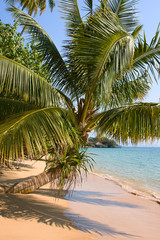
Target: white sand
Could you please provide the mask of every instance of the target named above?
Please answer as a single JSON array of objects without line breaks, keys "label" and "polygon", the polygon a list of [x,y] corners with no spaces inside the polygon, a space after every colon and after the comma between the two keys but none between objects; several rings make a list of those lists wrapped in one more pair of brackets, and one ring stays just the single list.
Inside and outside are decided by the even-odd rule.
[{"label": "white sand", "polygon": [[[54,190],[50,190],[49,184],[36,191],[35,193],[27,195],[14,195],[0,194],[0,240],[26,240],[30,239],[39,240],[63,240],[61,239],[70,240],[87,240],[116,239],[120,240],[123,239],[127,240],[131,239],[160,240],[160,205],[154,202],[129,194],[114,183],[94,175],[90,174],[86,182],[81,186],[77,186],[72,197],[67,200],[63,198],[58,200],[54,196]],[[29,176],[37,174],[42,171],[44,166],[43,162],[38,162],[31,167],[33,163],[29,161],[27,166],[23,167],[19,170],[10,171],[2,170],[3,174],[0,174],[0,182],[13,182],[19,178],[23,179]]]}]

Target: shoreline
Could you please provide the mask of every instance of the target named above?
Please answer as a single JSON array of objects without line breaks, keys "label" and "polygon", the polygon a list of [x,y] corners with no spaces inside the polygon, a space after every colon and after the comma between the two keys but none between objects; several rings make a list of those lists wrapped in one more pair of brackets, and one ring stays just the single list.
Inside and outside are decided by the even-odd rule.
[{"label": "shoreline", "polygon": [[125,182],[120,179],[117,178],[106,173],[104,173],[93,171],[94,172],[90,172],[90,174],[93,174],[97,176],[98,177],[100,177],[113,182],[129,193],[140,197],[143,198],[147,199],[151,201],[153,201],[159,204],[160,204],[160,197],[155,194],[155,195],[152,193],[148,191],[137,189],[131,186],[130,182]]},{"label": "shoreline", "polygon": [[[49,183],[33,193],[27,195],[15,194],[17,195],[5,194],[0,194],[0,240],[9,240],[13,239],[18,240],[26,240],[30,239],[41,240],[50,240],[54,239],[63,240],[110,240],[114,239],[121,240],[127,240],[136,238],[138,240],[159,240],[160,232],[159,226],[160,218],[160,210],[159,205],[152,201],[130,194],[112,181],[107,180],[93,174],[89,174],[87,179],[81,184],[77,185],[71,197],[66,196],[59,199],[55,196],[55,190],[51,188]],[[13,182],[39,173],[43,171],[44,163],[42,162],[25,161],[21,168],[5,171],[1,170],[5,173],[0,175],[1,183],[8,181]]]},{"label": "shoreline", "polygon": [[160,164],[159,160],[160,148],[156,148],[156,152],[154,147],[147,148],[149,147],[138,148],[136,147],[128,147],[126,148],[121,148],[121,150],[111,149],[98,150],[94,150],[90,148],[88,149],[88,153],[94,156],[95,163],[93,171],[96,174],[101,177],[103,177],[113,181],[131,194],[135,194],[153,201],[160,202],[160,189],[159,174]]},{"label": "shoreline", "polygon": [[159,240],[160,234],[159,224],[160,220],[160,210],[159,205],[155,202],[149,200],[129,193],[113,182],[97,176],[93,174],[89,174],[87,179],[81,186],[77,186],[73,195],[72,199],[68,199],[70,208],[69,212],[79,214],[79,219],[72,217],[71,219],[76,223],[78,227],[81,227],[80,223],[84,222],[86,226],[84,228],[94,232],[100,232],[103,236],[98,238],[97,235],[94,239],[115,239],[115,238],[119,240],[124,239],[133,239],[135,238],[139,240],[141,239],[148,240]]}]

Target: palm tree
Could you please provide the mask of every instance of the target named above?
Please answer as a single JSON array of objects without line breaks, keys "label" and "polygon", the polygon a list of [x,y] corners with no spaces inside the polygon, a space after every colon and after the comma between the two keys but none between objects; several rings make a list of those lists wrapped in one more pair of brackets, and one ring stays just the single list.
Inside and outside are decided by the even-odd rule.
[{"label": "palm tree", "polygon": [[[17,3],[18,3],[22,6],[22,10],[27,10],[28,13],[31,17],[34,14],[35,17],[38,13],[39,10],[40,14],[41,15],[46,9],[46,0],[5,0],[7,3],[15,5]],[[55,7],[55,1],[53,0],[48,0],[49,6],[52,13],[53,10],[54,5]],[[21,34],[22,36],[25,30],[25,26],[24,26],[21,32]]]},{"label": "palm tree", "polygon": [[[37,15],[38,11],[40,11],[40,16],[46,9],[46,0],[5,0],[7,3],[15,5],[17,3],[18,3],[22,6],[22,10],[25,10],[26,9],[29,15]],[[54,6],[55,6],[55,1],[53,0],[48,0],[49,6],[51,11],[52,11]]]},{"label": "palm tree", "polygon": [[51,39],[44,30],[32,17],[15,7],[9,9],[21,25],[26,27],[28,34],[37,41],[37,50],[43,54],[44,65],[50,73],[50,84],[33,72],[21,65],[1,55],[0,60],[0,106],[1,110],[0,135],[0,154],[2,162],[11,161],[20,158],[29,157],[33,159],[39,159],[48,154],[45,171],[38,176],[12,186],[3,186],[0,191],[28,193],[52,180],[58,179],[58,185],[61,189],[66,183],[69,188],[80,174],[83,168],[86,172],[90,160],[80,148],[84,146],[91,131],[96,130],[101,134],[106,134],[118,141],[136,143],[143,141],[159,139],[160,135],[159,119],[160,109],[158,103],[148,103],[140,102],[149,90],[156,71],[159,71],[160,46],[159,27],[150,44],[147,43],[145,35],[141,36],[140,31],[142,26],[138,25],[133,8],[135,0],[106,0],[100,1],[100,6],[94,10],[92,0],[85,0],[87,12],[86,18],[82,20],[76,0],[61,0],[59,5],[66,23],[68,37],[64,47],[64,53],[63,58]]}]

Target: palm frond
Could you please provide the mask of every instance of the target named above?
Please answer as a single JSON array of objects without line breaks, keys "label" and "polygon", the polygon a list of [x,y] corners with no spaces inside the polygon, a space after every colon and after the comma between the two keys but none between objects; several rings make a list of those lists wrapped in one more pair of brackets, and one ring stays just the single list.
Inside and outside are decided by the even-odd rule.
[{"label": "palm frond", "polygon": [[109,8],[105,13],[98,12],[94,15],[91,15],[89,19],[88,24],[85,25],[85,28],[82,32],[81,29],[77,29],[77,32],[69,43],[68,47],[69,53],[68,57],[71,67],[73,66],[74,70],[79,77],[76,87],[84,91],[84,93],[88,92],[90,98],[93,94],[96,88],[103,84],[105,86],[104,90],[106,94],[110,91],[111,86],[117,74],[130,67],[132,61],[134,50],[134,40],[132,36],[125,31],[118,19],[112,12]]},{"label": "palm frond", "polygon": [[95,129],[96,129],[99,122],[103,117],[105,114],[105,112],[100,112],[102,113],[97,113],[93,115],[93,116],[90,120],[88,124],[85,126],[84,131],[85,131],[88,132],[86,131],[90,132]]},{"label": "palm frond", "polygon": [[[129,71],[126,73],[124,73],[121,79],[116,79],[112,86],[112,87],[109,99],[106,99],[106,103],[102,104],[110,108],[119,107],[123,105],[130,104],[131,104],[137,100],[142,100],[146,95],[150,89],[151,87],[151,82],[149,77],[147,73],[145,71],[143,75],[139,75],[133,72],[129,72]],[[105,101],[105,96],[101,96],[102,102]]]},{"label": "palm frond", "polygon": [[38,75],[22,65],[12,60],[7,58],[0,54],[0,96],[9,98],[9,97],[21,100],[31,104],[34,104],[40,107],[57,106],[57,104],[61,104],[63,98],[58,91],[42,78]]},{"label": "palm frond", "polygon": [[86,6],[85,5],[84,10],[88,11],[87,12],[87,15],[89,15],[93,14],[93,0],[84,0],[84,2]]},{"label": "palm frond", "polygon": [[55,1],[53,0],[48,0],[51,11],[52,12],[55,5]]},{"label": "palm frond", "polygon": [[138,1],[136,0],[109,0],[105,1],[108,2],[108,5],[111,9],[118,17],[123,25],[127,31],[131,33],[137,26],[138,22],[138,21],[136,16],[137,12],[135,8],[135,4],[136,5]]},{"label": "palm frond", "polygon": [[132,35],[135,39],[136,38],[139,36],[140,32],[142,29],[143,25],[138,25],[134,30],[132,33]]},{"label": "palm frond", "polygon": [[149,75],[147,71],[144,71],[138,72],[131,69],[119,76],[119,78],[116,78],[111,87],[109,94],[106,94],[105,90],[100,89],[103,88],[103,85],[96,89],[96,91],[94,95],[94,100],[98,108],[99,107],[100,107],[104,109],[108,109],[122,106],[128,104],[130,104],[137,100],[142,100],[146,95],[150,89],[151,87],[152,80]]},{"label": "palm frond", "polygon": [[75,112],[75,108],[73,103],[74,101],[74,99],[71,99],[61,91],[59,89],[58,91],[62,97],[66,106],[67,106],[68,110],[70,110],[71,113],[74,113]]},{"label": "palm frond", "polygon": [[[45,10],[46,8],[46,0],[5,0],[6,2],[15,5],[13,4],[20,3],[20,6],[21,4],[23,10],[25,9],[27,10],[29,15],[35,14],[33,15],[36,15],[39,10],[41,15]],[[55,5],[54,0],[48,0],[50,9],[52,13],[53,8]]]},{"label": "palm frond", "polygon": [[33,109],[37,109],[37,106],[35,105],[29,104],[22,101],[19,101],[13,98],[12,99],[2,98],[0,96],[0,122],[3,121],[12,115],[18,113],[31,110]]},{"label": "palm frond", "polygon": [[67,20],[66,21],[66,28],[69,36],[75,33],[77,27],[83,27],[83,23],[81,18],[79,9],[78,5],[77,0],[62,0],[60,1],[59,2],[59,6],[61,9],[63,19]]},{"label": "palm frond", "polygon": [[[134,42],[132,36],[125,31],[122,27],[117,18],[109,10],[104,14],[97,12],[96,16],[91,16],[89,23],[86,27],[85,32],[77,30],[77,35],[73,37],[73,39],[70,44],[70,60],[74,62],[75,67],[78,72],[79,70],[79,75],[89,74],[89,79],[91,82],[90,84],[92,85],[92,78],[96,81],[106,77],[106,72],[113,72],[114,75],[121,71],[125,67],[125,68],[130,66],[133,55],[134,48],[133,44]],[[114,71],[107,70],[110,69],[114,67]],[[89,88],[91,87],[89,84]]]},{"label": "palm frond", "polygon": [[[119,107],[125,104],[131,104],[135,100],[139,99],[143,99],[148,92],[151,86],[153,81],[153,76],[157,82],[157,78],[155,74],[156,70],[159,74],[160,64],[160,47],[159,26],[150,44],[147,44],[146,38],[144,33],[143,39],[139,35],[135,45],[135,52],[134,57],[133,64],[130,69],[123,73],[122,75],[120,74],[117,79],[113,82],[112,87],[110,93],[110,97],[106,96],[105,91],[101,91],[101,89],[97,89],[97,93],[94,98],[97,99],[97,103],[99,102],[104,103],[103,106],[112,107]],[[137,36],[137,33],[132,34],[136,36]],[[101,88],[105,87],[102,84]],[[100,92],[105,93],[100,95]]]},{"label": "palm frond", "polygon": [[158,139],[160,138],[160,105],[155,103],[135,103],[135,104],[118,108],[113,109],[106,111],[103,117],[100,121],[98,126],[101,133],[105,133],[120,142],[126,142],[126,143],[130,141],[133,143],[137,143],[141,141],[146,141]]},{"label": "palm frond", "polygon": [[52,40],[41,26],[30,16],[19,9],[13,6],[7,9],[12,12],[14,17],[18,22],[20,25],[25,26],[25,29],[28,33],[31,39],[37,40],[35,41],[39,44],[37,44],[37,51],[38,51],[42,54],[45,68],[49,70],[51,81],[55,86],[60,88],[61,90],[66,87],[67,82],[67,78],[69,73],[65,63],[63,59],[55,45]]},{"label": "palm frond", "polygon": [[156,81],[155,73],[155,69],[159,74],[160,68],[160,26],[158,26],[155,36],[152,39],[150,43],[151,44],[147,44],[145,33],[142,39],[142,37],[139,37],[136,43],[135,50],[134,58],[133,63],[133,67],[135,71],[140,71],[138,72],[147,71],[151,74],[151,78],[153,76],[155,79]]},{"label": "palm frond", "polygon": [[[39,9],[39,5],[37,0],[4,0],[7,2],[11,4],[21,3],[19,4],[21,5],[23,10],[25,9],[29,12],[27,13],[31,15],[34,13],[35,15],[37,14]],[[42,2],[45,4],[43,0]],[[46,7],[45,5],[44,7]],[[42,6],[41,7],[42,9]]]},{"label": "palm frond", "polygon": [[12,117],[3,123],[0,124],[0,152],[1,160],[5,162],[5,159],[12,159],[22,157],[26,155],[30,157],[36,157],[42,154],[46,154],[48,149],[47,143],[49,143],[53,149],[57,150],[63,148],[66,146],[72,147],[78,139],[76,131],[73,127],[73,122],[67,110],[53,107],[48,108],[29,111],[13,115]]},{"label": "palm frond", "polygon": [[[40,15],[45,11],[46,7],[46,0],[39,0],[41,1],[38,0],[38,6],[40,10]],[[30,15],[32,15],[31,13]]]}]

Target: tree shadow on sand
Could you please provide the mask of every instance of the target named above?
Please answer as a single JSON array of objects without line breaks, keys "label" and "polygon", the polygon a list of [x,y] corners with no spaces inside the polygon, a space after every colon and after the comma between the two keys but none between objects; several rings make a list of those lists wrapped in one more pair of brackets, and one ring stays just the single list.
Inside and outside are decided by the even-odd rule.
[{"label": "tree shadow on sand", "polygon": [[[105,206],[114,206],[128,208],[142,208],[142,206],[140,206],[133,204],[111,200],[109,200],[109,197],[115,196],[117,193],[110,193],[104,194],[100,192],[94,191],[88,191],[74,190],[74,191],[71,198],[69,197],[71,193],[67,194],[64,192],[66,191],[62,192],[62,198],[65,196],[66,199],[68,199],[73,202],[81,202],[85,203],[98,205]],[[43,196],[48,195],[52,196],[57,197],[57,190],[44,189],[40,189],[35,192],[36,194],[45,195]]]},{"label": "tree shadow on sand", "polygon": [[[99,234],[99,235],[108,234],[113,236],[120,235],[127,237],[136,237],[136,236],[123,232],[117,231],[113,228],[105,224],[100,223],[96,221],[80,216],[82,215],[65,212],[66,209],[57,205],[56,202],[51,203],[40,200],[37,198],[38,192],[37,195],[18,195],[4,194],[0,194],[0,215],[5,218],[16,219],[16,220],[21,219],[30,220],[35,219],[39,222],[49,225],[55,224],[55,226],[64,228],[66,227],[69,229],[78,229],[84,232],[89,232],[87,233],[93,232]],[[53,198],[53,193],[52,196]]]},{"label": "tree shadow on sand", "polygon": [[9,171],[13,170],[13,169],[17,171],[21,171],[23,167],[23,171],[26,171],[32,169],[34,164],[36,163],[34,162],[33,161],[32,166],[31,164],[27,164],[22,162],[18,162],[16,161],[14,162],[13,162],[9,165],[11,166],[5,166],[4,164],[0,164],[0,168],[3,172],[3,170],[6,171],[6,170]]}]

